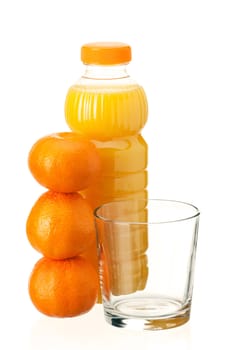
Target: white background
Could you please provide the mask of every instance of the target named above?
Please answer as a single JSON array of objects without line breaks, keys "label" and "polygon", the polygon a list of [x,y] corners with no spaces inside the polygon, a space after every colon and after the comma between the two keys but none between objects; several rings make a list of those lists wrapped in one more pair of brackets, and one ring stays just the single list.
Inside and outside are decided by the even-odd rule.
[{"label": "white background", "polygon": [[[224,0],[139,0],[106,0],[22,1],[1,0],[0,5],[0,161],[1,205],[0,248],[0,302],[1,324],[0,349],[63,349],[167,349],[191,350],[221,346],[226,343],[226,349],[231,349],[231,298],[232,294],[231,281],[232,259],[231,249],[232,173],[232,125],[232,2]],[[133,60],[128,68],[131,75],[145,88],[149,101],[149,120],[143,133],[149,144],[150,153],[149,166],[149,190],[153,197],[185,200],[197,205],[201,212],[201,216],[191,320],[187,325],[168,331],[151,332],[130,332],[109,326],[104,320],[101,306],[97,306],[84,316],[70,319],[53,319],[40,314],[30,302],[27,291],[27,281],[33,265],[39,257],[26,240],[25,226],[26,218],[33,203],[44,190],[33,179],[27,167],[27,155],[33,143],[39,138],[52,132],[68,130],[64,117],[64,102],[67,90],[79,77],[83,70],[79,55],[81,45],[86,42],[104,40],[128,42],[133,48]]]}]

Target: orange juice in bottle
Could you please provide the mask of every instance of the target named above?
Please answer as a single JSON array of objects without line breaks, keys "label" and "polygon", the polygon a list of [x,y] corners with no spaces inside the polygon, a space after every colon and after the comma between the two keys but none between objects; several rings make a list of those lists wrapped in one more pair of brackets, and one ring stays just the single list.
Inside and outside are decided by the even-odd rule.
[{"label": "orange juice in bottle", "polygon": [[[142,129],[147,121],[148,107],[145,91],[135,80],[130,77],[127,71],[127,66],[131,59],[131,47],[127,44],[115,42],[98,42],[83,45],[81,49],[81,59],[85,67],[84,75],[68,90],[65,102],[65,113],[66,121],[71,130],[81,133],[94,142],[98,149],[102,160],[102,174],[96,185],[81,192],[94,208],[106,202],[125,199],[147,199],[147,145],[141,134]],[[133,292],[140,289],[145,285],[147,276],[146,258],[147,236],[143,231],[143,251],[138,251],[135,247],[134,236],[131,231],[126,238],[131,242],[130,246],[131,252],[129,261],[115,261],[115,277],[112,283],[112,293],[118,294],[122,292],[118,286],[120,280],[125,280],[123,290],[124,294]],[[142,208],[138,215],[146,215],[146,209]],[[122,236],[118,235],[118,240],[126,239],[123,231]],[[125,284],[128,279],[128,285]]]}]

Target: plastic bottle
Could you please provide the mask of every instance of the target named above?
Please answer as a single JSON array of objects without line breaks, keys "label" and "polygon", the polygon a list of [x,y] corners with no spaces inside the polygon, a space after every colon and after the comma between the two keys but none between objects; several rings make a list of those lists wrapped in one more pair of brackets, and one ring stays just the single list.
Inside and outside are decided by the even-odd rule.
[{"label": "plastic bottle", "polygon": [[[93,208],[110,201],[135,198],[147,199],[147,145],[141,134],[142,129],[147,121],[148,113],[148,105],[144,88],[128,75],[127,66],[131,59],[131,49],[129,45],[123,43],[105,42],[84,44],[81,49],[81,59],[85,67],[82,77],[68,90],[65,102],[65,113],[66,121],[71,130],[83,134],[94,142],[98,149],[102,160],[102,175],[94,187],[86,189],[83,194],[91,204]],[[138,289],[144,284],[147,275],[146,262],[143,255],[147,245],[146,238],[146,233],[144,233],[144,252],[133,253],[133,259],[127,263],[128,269],[118,263],[117,278],[125,278],[127,271],[133,271],[134,276],[129,283],[125,291],[129,293]],[[141,215],[146,215],[145,209]],[[115,282],[115,291],[118,288]],[[132,241],[132,236],[127,238]]]}]

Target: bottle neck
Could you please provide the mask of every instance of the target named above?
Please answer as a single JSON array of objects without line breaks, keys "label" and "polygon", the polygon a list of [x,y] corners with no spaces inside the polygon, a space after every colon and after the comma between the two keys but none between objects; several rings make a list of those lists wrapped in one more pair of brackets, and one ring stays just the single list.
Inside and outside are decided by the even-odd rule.
[{"label": "bottle neck", "polygon": [[127,66],[126,64],[122,65],[121,64],[119,65],[85,65],[85,71],[82,77],[83,78],[87,79],[100,80],[112,80],[125,78],[129,78],[129,74],[127,72]]}]

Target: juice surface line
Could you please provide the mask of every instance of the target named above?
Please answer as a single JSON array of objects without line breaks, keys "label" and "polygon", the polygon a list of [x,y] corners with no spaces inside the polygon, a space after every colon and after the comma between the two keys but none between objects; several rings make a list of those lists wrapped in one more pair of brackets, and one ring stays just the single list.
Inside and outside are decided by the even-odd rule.
[{"label": "juice surface line", "polygon": [[[127,66],[131,59],[131,49],[129,45],[122,43],[115,43],[91,43],[83,45],[81,49],[81,59],[85,67],[85,72],[74,85],[69,88],[65,102],[65,115],[66,121],[71,130],[83,134],[93,142],[98,149],[102,162],[102,173],[94,186],[82,192],[83,196],[89,201],[93,209],[107,202],[124,199],[147,199],[147,170],[148,147],[141,134],[142,129],[147,121],[148,113],[148,106],[145,91],[135,80],[130,77],[127,71]],[[127,248],[130,252],[120,260],[112,262],[114,269],[114,277],[111,283],[112,294],[131,293],[144,287],[148,274],[146,262],[147,235],[144,231],[137,242],[133,233],[123,230],[122,235],[118,234],[116,245],[123,245],[122,240],[127,240]],[[136,248],[137,243],[141,242],[141,238],[144,242],[144,250],[138,252]],[[97,267],[97,259],[96,252],[93,246],[89,254],[96,256],[96,269]],[[146,217],[146,208],[142,208],[142,215]],[[141,217],[141,212],[134,214]],[[121,285],[125,286],[122,291]]]}]

